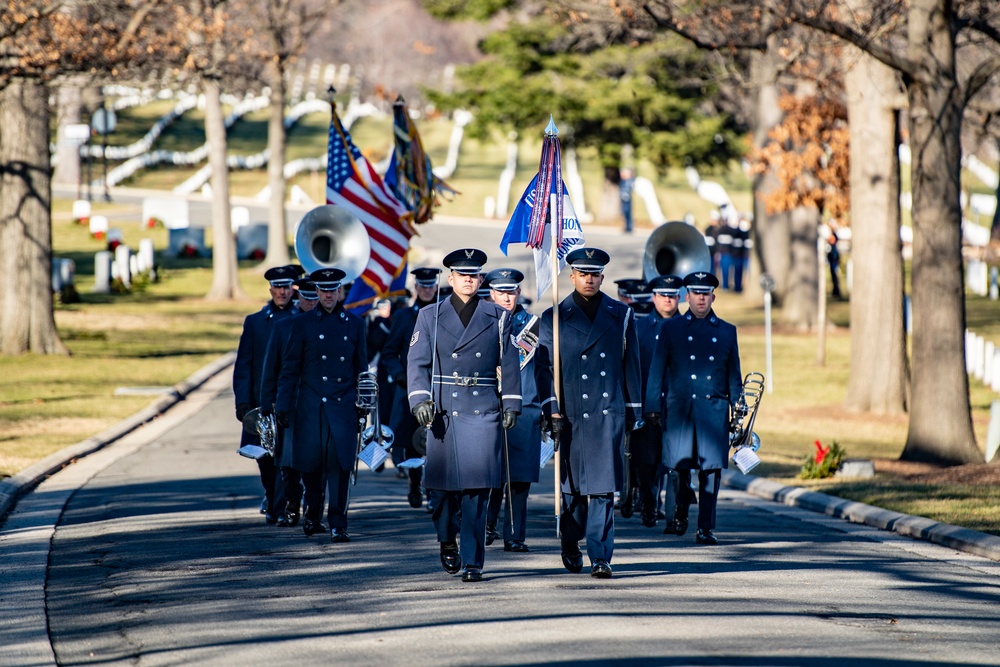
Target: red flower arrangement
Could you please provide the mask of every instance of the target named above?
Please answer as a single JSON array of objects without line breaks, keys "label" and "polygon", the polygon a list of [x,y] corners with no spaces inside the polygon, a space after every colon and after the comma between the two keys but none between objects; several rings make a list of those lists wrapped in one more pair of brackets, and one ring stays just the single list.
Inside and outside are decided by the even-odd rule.
[{"label": "red flower arrangement", "polygon": [[818,439],[814,441],[815,453],[811,456],[806,457],[799,474],[800,479],[815,479],[832,477],[840,467],[846,453],[835,440],[826,448]]},{"label": "red flower arrangement", "polygon": [[830,451],[830,447],[823,447],[819,439],[813,441],[816,448],[816,452],[814,456],[814,460],[817,465],[822,463]]}]

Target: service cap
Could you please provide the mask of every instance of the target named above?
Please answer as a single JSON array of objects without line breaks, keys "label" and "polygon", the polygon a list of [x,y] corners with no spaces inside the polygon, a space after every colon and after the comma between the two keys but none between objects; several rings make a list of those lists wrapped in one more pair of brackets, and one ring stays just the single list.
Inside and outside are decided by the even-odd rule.
[{"label": "service cap", "polygon": [[487,262],[488,258],[485,252],[472,248],[467,248],[454,251],[445,256],[443,263],[445,267],[450,269],[455,272],[464,275],[477,275],[481,273],[483,265]]},{"label": "service cap", "polygon": [[610,257],[608,253],[600,249],[584,247],[574,250],[566,256],[566,263],[576,272],[587,273],[602,274],[606,265],[610,262]]}]

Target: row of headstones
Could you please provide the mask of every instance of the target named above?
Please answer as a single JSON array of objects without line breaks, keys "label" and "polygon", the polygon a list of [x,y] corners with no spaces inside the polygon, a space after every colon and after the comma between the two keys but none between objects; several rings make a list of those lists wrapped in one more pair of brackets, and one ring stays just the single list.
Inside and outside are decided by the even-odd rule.
[{"label": "row of headstones", "polygon": [[966,329],[965,336],[967,373],[976,379],[980,380],[994,391],[1000,393],[1000,348],[991,341],[987,341],[981,336]]},{"label": "row of headstones", "polygon": [[[152,239],[141,239],[137,253],[133,253],[130,247],[121,243],[114,244],[114,250],[103,250],[95,253],[94,264],[95,283],[93,293],[110,293],[113,280],[120,279],[125,288],[129,288],[134,277],[153,270],[155,265],[155,249]],[[55,257],[52,261],[52,289],[54,293],[59,293],[68,288],[75,286],[75,263],[72,259]]]},{"label": "row of headstones", "polygon": [[975,258],[971,258],[966,261],[966,286],[970,291],[979,296],[987,296],[994,301],[1000,298],[1000,269],[995,266],[989,266],[985,261]]}]

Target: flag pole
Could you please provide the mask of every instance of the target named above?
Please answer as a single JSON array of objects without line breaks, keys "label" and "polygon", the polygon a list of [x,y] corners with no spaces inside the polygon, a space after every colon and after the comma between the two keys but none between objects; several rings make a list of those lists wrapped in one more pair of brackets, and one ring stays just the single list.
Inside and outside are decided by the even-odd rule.
[{"label": "flag pole", "polygon": [[[557,204],[557,194],[550,194],[549,212],[551,240],[550,257],[553,276],[552,284],[553,368],[553,387],[557,405],[562,411],[561,388],[560,341],[558,283],[558,267],[557,258],[559,231],[556,225],[562,225],[562,220],[556,220]],[[557,538],[561,538],[561,455],[558,438],[554,437],[553,442],[555,450],[554,461],[554,512]],[[545,130],[545,137],[554,139],[559,133],[550,115],[550,121]],[[561,189],[557,183],[557,191]]]}]

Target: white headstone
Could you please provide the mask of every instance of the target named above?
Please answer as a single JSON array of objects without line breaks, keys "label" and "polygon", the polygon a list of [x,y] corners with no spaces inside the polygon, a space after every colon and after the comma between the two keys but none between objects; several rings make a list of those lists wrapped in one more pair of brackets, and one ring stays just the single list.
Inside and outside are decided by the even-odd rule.
[{"label": "white headstone", "polygon": [[984,362],[983,383],[991,386],[994,372],[995,344],[991,341],[987,341],[984,346]]},{"label": "white headstone", "polygon": [[129,268],[130,276],[136,276],[139,274],[138,259],[137,255],[131,255],[129,259]]},{"label": "white headstone", "polygon": [[142,204],[142,223],[147,223],[152,218],[162,221],[168,228],[175,220],[184,220],[186,225],[189,218],[189,206],[186,198],[177,196],[144,197]]},{"label": "white headstone", "polygon": [[131,265],[130,261],[131,253],[130,248],[126,245],[122,244],[115,248],[115,264],[117,276],[122,282],[125,287],[130,287],[131,281]]},{"label": "white headstone", "polygon": [[209,183],[205,183],[201,188],[201,193],[203,197],[208,198],[212,198],[212,189]]},{"label": "white headstone", "polygon": [[116,240],[119,244],[124,243],[124,237],[123,232],[121,228],[109,228],[107,232],[107,241],[110,243]]},{"label": "white headstone", "polygon": [[974,377],[980,380],[983,379],[985,355],[985,339],[977,334],[975,341],[975,364],[973,370]]},{"label": "white headstone", "polygon": [[102,215],[97,215],[90,218],[89,223],[89,230],[91,235],[97,238],[101,237],[98,235],[106,235],[109,227],[109,221],[107,217]]},{"label": "white headstone", "polygon": [[995,457],[1000,446],[1000,400],[995,400],[991,402],[990,419],[988,428],[985,457],[985,462],[991,462]]},{"label": "white headstone", "polygon": [[152,239],[147,238],[140,240],[138,255],[139,272],[144,272],[152,269],[155,264],[155,247]]},{"label": "white headstone", "polygon": [[965,333],[965,352],[966,370],[967,374],[971,375],[974,367],[974,362],[975,358],[974,353],[974,334],[966,328]]},{"label": "white headstone", "polygon": [[73,202],[72,211],[72,217],[75,219],[80,220],[91,217],[91,203],[86,200],[77,200]]},{"label": "white headstone", "polygon": [[496,214],[496,201],[494,197],[488,194],[484,199],[484,217],[488,219],[494,218]]},{"label": "white headstone", "polygon": [[250,224],[250,212],[248,208],[243,206],[236,206],[231,208],[231,224],[232,230],[235,234],[240,227],[244,227]]},{"label": "white headstone", "polygon": [[993,365],[994,371],[991,384],[991,388],[996,392],[1000,392],[1000,349],[996,349],[994,353],[994,358]]},{"label": "white headstone", "polygon": [[94,266],[95,284],[93,289],[94,293],[108,293],[110,290],[112,257],[109,251],[104,250],[95,253]]}]

